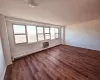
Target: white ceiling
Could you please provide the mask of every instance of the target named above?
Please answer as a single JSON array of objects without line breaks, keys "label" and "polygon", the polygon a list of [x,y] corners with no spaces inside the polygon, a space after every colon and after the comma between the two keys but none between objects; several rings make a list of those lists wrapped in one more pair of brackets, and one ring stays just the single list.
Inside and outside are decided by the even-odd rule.
[{"label": "white ceiling", "polygon": [[49,23],[61,25],[65,25],[70,24],[79,23],[91,20],[98,19],[100,18],[100,0],[35,0],[38,5],[37,7],[32,8],[27,4],[23,1],[25,0],[0,0],[0,14],[5,14],[3,15],[13,17],[20,18],[30,20],[36,21]]}]

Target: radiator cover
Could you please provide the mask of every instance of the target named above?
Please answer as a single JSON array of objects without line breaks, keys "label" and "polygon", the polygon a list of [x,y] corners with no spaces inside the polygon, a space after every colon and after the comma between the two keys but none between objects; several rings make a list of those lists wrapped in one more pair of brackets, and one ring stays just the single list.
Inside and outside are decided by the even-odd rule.
[{"label": "radiator cover", "polygon": [[43,48],[45,48],[49,47],[49,42],[43,42]]}]

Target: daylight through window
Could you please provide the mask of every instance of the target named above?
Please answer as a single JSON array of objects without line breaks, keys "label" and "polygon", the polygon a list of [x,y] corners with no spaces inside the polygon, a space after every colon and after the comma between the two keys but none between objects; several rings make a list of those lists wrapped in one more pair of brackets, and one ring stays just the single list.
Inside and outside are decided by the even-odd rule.
[{"label": "daylight through window", "polygon": [[15,44],[24,43],[32,43],[40,41],[47,40],[52,39],[50,40],[54,39],[58,39],[59,37],[59,28],[49,27],[36,26],[30,25],[20,25],[16,24],[18,25],[14,24],[13,26],[13,30],[14,34]]}]

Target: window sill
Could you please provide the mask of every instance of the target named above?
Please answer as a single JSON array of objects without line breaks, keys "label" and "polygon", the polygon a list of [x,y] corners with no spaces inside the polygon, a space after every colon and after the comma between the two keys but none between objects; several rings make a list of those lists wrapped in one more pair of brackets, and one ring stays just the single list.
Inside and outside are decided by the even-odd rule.
[{"label": "window sill", "polygon": [[59,38],[55,39],[49,39],[40,41],[29,43],[24,43],[14,44],[14,46],[23,46],[36,44],[48,41],[58,40]]}]

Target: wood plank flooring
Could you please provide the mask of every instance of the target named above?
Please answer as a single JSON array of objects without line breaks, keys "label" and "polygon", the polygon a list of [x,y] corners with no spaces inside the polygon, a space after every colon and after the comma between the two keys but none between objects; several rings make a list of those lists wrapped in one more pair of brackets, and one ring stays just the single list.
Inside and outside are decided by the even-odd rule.
[{"label": "wood plank flooring", "polygon": [[84,49],[70,46],[60,45],[55,47],[39,52],[38,52],[35,54],[30,55],[20,59],[16,60],[12,65],[8,66],[7,71],[5,76],[5,80],[100,80],[100,53],[99,51],[95,51],[86,49]]}]

